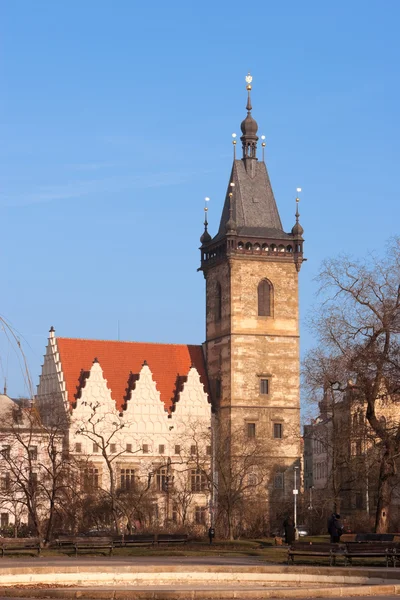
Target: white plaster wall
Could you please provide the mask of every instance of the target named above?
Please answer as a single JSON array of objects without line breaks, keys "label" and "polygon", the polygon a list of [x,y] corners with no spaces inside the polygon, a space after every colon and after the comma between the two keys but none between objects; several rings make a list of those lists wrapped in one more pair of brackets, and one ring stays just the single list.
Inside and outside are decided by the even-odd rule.
[{"label": "white plaster wall", "polygon": [[50,333],[38,386],[35,401],[42,416],[43,421],[48,423],[57,421],[68,416],[68,394],[64,380],[61,363],[54,331],[51,330]]}]

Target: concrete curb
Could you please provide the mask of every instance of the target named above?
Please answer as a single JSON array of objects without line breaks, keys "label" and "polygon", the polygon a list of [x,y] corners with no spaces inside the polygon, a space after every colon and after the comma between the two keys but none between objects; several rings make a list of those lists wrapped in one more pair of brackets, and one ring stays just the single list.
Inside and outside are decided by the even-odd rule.
[{"label": "concrete curb", "polygon": [[221,599],[225,600],[236,599],[247,599],[252,600],[270,598],[338,598],[345,596],[355,596],[400,595],[400,585],[383,585],[381,586],[369,586],[308,589],[269,589],[261,590],[237,589],[225,590],[221,589],[197,590],[131,590],[127,589],[113,590],[105,590],[89,588],[85,589],[67,588],[48,588],[42,589],[22,588],[0,588],[0,592],[3,597],[34,598],[53,598],[99,600],[204,600]]},{"label": "concrete curb", "polygon": [[51,598],[115,600],[183,600],[289,598],[335,598],[346,596],[400,595],[400,569],[394,569],[294,566],[248,565],[128,565],[124,564],[62,565],[56,563],[51,565],[11,566],[0,564],[0,595],[4,597],[25,598]]}]

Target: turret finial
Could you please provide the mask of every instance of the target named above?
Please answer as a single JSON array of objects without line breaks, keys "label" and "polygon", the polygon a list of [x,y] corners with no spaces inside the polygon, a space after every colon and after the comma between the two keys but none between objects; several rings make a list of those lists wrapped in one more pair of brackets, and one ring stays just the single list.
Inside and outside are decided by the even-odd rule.
[{"label": "turret finial", "polygon": [[209,197],[205,197],[204,214],[204,231],[200,239],[201,244],[203,245],[208,243],[212,239],[209,233],[208,232],[208,217],[207,219],[208,212],[208,208],[207,203],[208,203],[210,199]]},{"label": "turret finial", "polygon": [[301,188],[297,188],[296,191],[297,192],[296,199],[296,214],[295,212],[296,219],[296,223],[292,229],[292,234],[297,238],[302,238],[304,231],[302,227],[299,222],[300,213],[299,212],[299,201],[300,203],[299,193],[302,191]]},{"label": "turret finial", "polygon": [[252,82],[253,78],[249,72],[245,78],[248,95],[246,108],[247,112],[247,117],[242,121],[241,126],[242,134],[241,138],[243,151],[243,159],[251,158],[256,159],[256,150],[258,138],[257,135],[258,125],[251,115],[252,106],[251,99]]}]

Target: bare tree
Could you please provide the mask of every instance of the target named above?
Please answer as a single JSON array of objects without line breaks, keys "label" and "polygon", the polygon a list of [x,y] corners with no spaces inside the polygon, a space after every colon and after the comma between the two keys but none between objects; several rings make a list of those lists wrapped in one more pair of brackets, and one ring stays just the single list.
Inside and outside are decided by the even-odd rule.
[{"label": "bare tree", "polygon": [[73,487],[70,482],[70,472],[63,449],[64,431],[55,425],[44,427],[34,406],[21,404],[16,404],[4,415],[0,435],[1,445],[2,487],[1,498],[4,505],[9,507],[14,515],[15,523],[21,519],[22,515],[27,516],[37,536],[46,543],[51,539],[55,521],[58,513],[62,512],[63,506],[68,503],[68,497]]},{"label": "bare tree", "polygon": [[375,526],[378,533],[388,530],[392,491],[397,483],[396,460],[400,450],[400,432],[399,419],[395,416],[385,421],[381,418],[383,405],[395,404],[399,401],[400,383],[400,355],[399,351],[400,333],[400,238],[395,238],[388,244],[386,256],[382,259],[373,255],[361,262],[345,256],[324,262],[319,276],[321,303],[310,323],[319,336],[320,349],[309,352],[305,369],[306,381],[310,389],[330,388],[333,393],[349,394],[349,389],[358,400],[366,406],[366,419],[374,435],[379,442],[381,453]]}]

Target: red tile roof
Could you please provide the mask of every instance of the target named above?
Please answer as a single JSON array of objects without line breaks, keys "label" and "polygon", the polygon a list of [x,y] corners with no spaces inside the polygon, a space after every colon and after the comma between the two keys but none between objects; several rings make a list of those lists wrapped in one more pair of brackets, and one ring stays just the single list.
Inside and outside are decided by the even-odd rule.
[{"label": "red tile roof", "polygon": [[122,410],[125,403],[130,373],[138,374],[145,360],[151,371],[162,401],[166,409],[170,410],[176,395],[176,387],[182,385],[182,378],[187,375],[192,365],[196,367],[206,391],[208,391],[206,371],[202,347],[194,345],[185,345],[131,342],[78,339],[57,337],[57,343],[68,396],[69,403],[73,405],[79,395],[81,370],[89,371],[95,358],[97,358],[116,404],[118,410]]}]

